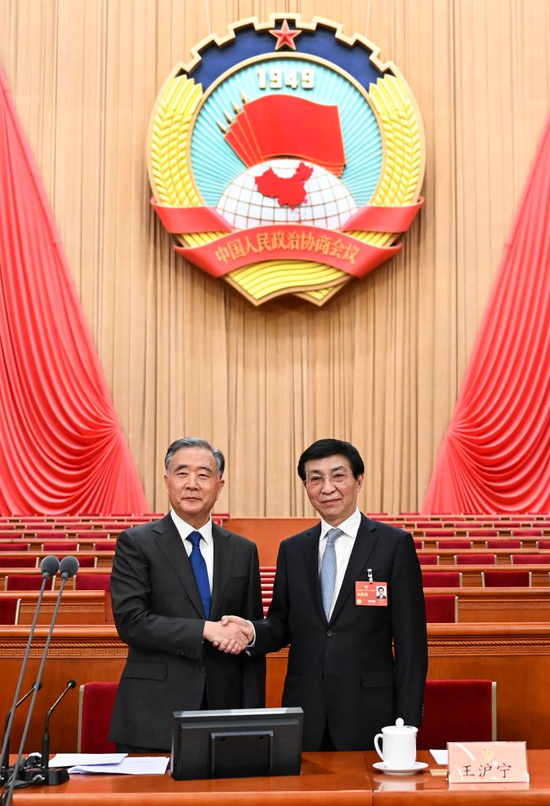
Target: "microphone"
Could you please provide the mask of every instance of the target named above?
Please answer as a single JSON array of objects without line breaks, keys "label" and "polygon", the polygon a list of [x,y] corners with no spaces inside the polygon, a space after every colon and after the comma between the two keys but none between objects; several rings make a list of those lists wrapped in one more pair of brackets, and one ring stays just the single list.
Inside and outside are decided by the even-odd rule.
[{"label": "microphone", "polygon": [[[2,756],[0,768],[0,783],[4,783],[7,779],[11,771],[9,764],[9,737],[6,743],[4,753]],[[4,739],[6,736],[9,722],[13,708],[17,709],[32,693],[37,683],[34,683],[27,693],[17,701],[7,713],[4,726]],[[43,685],[39,684],[39,690]]]},{"label": "microphone", "polygon": [[[62,559],[59,568],[61,575],[61,581],[58,594],[38,671],[36,684],[41,683],[44,667],[60,605],[63,592],[67,580],[77,573],[79,566],[78,559],[69,556]],[[23,752],[36,700],[37,689],[35,689],[30,704],[12,776],[7,786],[7,794],[3,806],[9,806],[13,796],[13,792],[16,785],[21,786],[21,781],[18,781],[19,773],[21,767]],[[37,772],[28,784],[39,784],[57,785],[68,780],[70,776],[65,768],[54,771],[58,773],[49,780],[50,776]]]},{"label": "microphone", "polygon": [[[42,743],[41,762],[41,773],[49,774],[50,778],[52,773],[58,773],[55,769],[50,770],[49,767],[50,742],[49,729],[49,723],[52,714],[59,704],[70,690],[76,687],[76,680],[69,680],[64,690],[52,706],[47,713]],[[51,784],[51,781],[47,782]]]},{"label": "microphone", "polygon": [[[24,655],[18,680],[16,686],[12,706],[9,713],[3,741],[2,749],[0,753],[0,759],[7,761],[9,752],[9,740],[15,715],[15,711],[18,703],[22,683],[26,668],[42,602],[44,591],[47,583],[58,571],[60,564],[58,559],[54,555],[49,555],[42,560],[40,567],[42,578],[42,583],[39,593]],[[40,681],[38,678],[31,690],[33,693],[33,702],[41,686]]]},{"label": "microphone", "polygon": [[79,568],[79,563],[76,557],[72,556],[67,556],[62,559],[59,568],[62,577],[64,581],[75,576]]}]

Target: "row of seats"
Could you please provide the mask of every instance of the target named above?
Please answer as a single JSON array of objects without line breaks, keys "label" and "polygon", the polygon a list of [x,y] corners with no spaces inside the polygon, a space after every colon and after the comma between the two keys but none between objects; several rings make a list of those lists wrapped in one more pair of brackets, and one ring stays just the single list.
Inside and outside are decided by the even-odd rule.
[{"label": "row of seats", "polygon": [[62,551],[77,552],[81,550],[110,551],[114,551],[116,544],[116,540],[111,540],[107,539],[94,542],[90,544],[86,541],[72,541],[68,540],[56,542],[37,543],[37,544],[24,541],[12,542],[0,542],[0,552],[9,552],[34,551],[51,552]]},{"label": "row of seats", "polygon": [[[426,597],[427,622],[452,623],[458,621],[458,596],[451,594],[439,594]],[[0,624],[18,624],[21,604],[21,598],[15,596],[0,596]],[[92,578],[82,580],[82,577],[77,577],[78,583],[76,590],[95,590],[99,589],[108,590],[109,580],[107,576],[99,579],[97,575]]]},{"label": "row of seats", "polygon": [[[423,722],[417,736],[417,749],[444,748],[449,741],[497,741],[496,712],[496,683],[489,680],[427,680],[424,697]],[[113,753],[117,747],[107,739],[117,688],[119,682],[90,682],[80,687],[77,751],[81,753]]]},{"label": "row of seats", "polygon": [[[4,581],[4,590],[9,591],[36,591],[40,590],[42,583],[42,576],[38,574],[19,574],[15,573],[6,575]],[[102,573],[94,574],[78,573],[74,578],[74,590],[101,590],[110,591],[110,573],[100,574]],[[56,577],[53,577],[46,586],[46,590],[56,590]]]}]

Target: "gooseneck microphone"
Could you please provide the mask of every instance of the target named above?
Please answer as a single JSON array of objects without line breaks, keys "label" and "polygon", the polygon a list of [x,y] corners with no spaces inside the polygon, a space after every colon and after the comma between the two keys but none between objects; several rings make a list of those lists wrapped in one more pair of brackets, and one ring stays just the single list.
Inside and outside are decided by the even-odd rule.
[{"label": "gooseneck microphone", "polygon": [[[49,769],[50,740],[49,731],[49,724],[51,716],[57,707],[69,691],[76,687],[76,680],[69,680],[64,690],[54,703],[47,713],[45,724],[44,733],[42,741],[41,762],[40,770],[43,775],[53,779],[57,776],[59,771],[55,769]],[[52,786],[52,781],[47,782]]]},{"label": "gooseneck microphone", "polygon": [[[36,700],[37,689],[35,688],[29,708],[12,776],[7,786],[7,795],[4,802],[4,806],[10,806],[15,786],[26,786],[34,784],[50,784],[49,775],[44,775],[38,770],[31,780],[22,781],[18,780],[21,767],[23,752]],[[67,581],[77,573],[79,566],[78,560],[74,557],[70,556],[62,559],[59,568],[61,579],[59,590],[37,675],[36,686],[41,682],[44,668],[64,588]],[[65,770],[59,770],[59,775],[52,776],[51,784],[56,785],[68,780],[70,774]]]},{"label": "gooseneck microphone", "polygon": [[[49,555],[43,559],[40,566],[40,570],[42,577],[42,582],[38,597],[25,651],[20,672],[15,691],[12,706],[10,710],[4,736],[2,748],[0,755],[2,761],[8,757],[9,740],[15,716],[15,712],[18,702],[23,678],[25,673],[36,626],[42,603],[43,596],[47,582],[56,574],[60,566],[59,560],[54,555]],[[31,690],[33,693],[33,702],[38,691],[42,687],[38,678]]]},{"label": "gooseneck microphone", "polygon": [[[0,783],[4,783],[8,778],[11,771],[9,767],[9,736],[5,745],[5,749],[1,759],[0,770]],[[4,726],[3,745],[8,732],[8,726],[12,712],[12,709],[16,709],[31,695],[37,683],[34,683],[27,693],[17,701],[7,713]],[[43,684],[39,684],[40,689]]]}]

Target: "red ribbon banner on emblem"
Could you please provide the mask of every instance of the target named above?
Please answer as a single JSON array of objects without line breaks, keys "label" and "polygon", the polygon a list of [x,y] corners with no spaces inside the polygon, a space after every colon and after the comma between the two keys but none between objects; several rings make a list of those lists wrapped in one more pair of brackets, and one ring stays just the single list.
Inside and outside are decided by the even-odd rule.
[{"label": "red ribbon banner on emblem", "polygon": [[211,243],[195,247],[175,247],[176,251],[197,266],[215,277],[220,277],[251,264],[268,260],[307,260],[329,265],[355,277],[362,277],[393,256],[402,248],[401,244],[386,247],[374,246],[347,235],[343,230],[356,230],[397,233],[407,231],[424,201],[421,197],[416,204],[397,207],[365,206],[355,213],[339,231],[305,225],[270,225],[235,231],[215,209],[207,207],[171,208],[160,205],[153,199],[151,203],[168,232],[175,234],[186,234],[200,232],[229,232]]}]

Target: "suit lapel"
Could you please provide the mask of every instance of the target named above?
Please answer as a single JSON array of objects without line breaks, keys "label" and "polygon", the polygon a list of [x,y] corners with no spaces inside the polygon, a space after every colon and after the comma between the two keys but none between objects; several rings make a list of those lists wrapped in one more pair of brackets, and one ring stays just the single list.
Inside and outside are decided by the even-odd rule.
[{"label": "suit lapel", "polygon": [[200,597],[191,565],[180,535],[174,523],[170,514],[169,514],[153,527],[154,531],[158,533],[155,538],[157,544],[174,570],[186,594],[196,610],[199,617],[204,618],[204,613]]},{"label": "suit lapel", "polygon": [[373,522],[369,520],[363,515],[361,515],[361,521],[355,542],[344,577],[331,617],[330,622],[332,623],[342,609],[343,605],[353,591],[355,583],[366,565],[377,541],[377,529]]},{"label": "suit lapel", "polygon": [[225,601],[225,589],[230,578],[235,548],[235,541],[231,539],[231,535],[225,530],[219,528],[213,524],[212,530],[214,549],[214,566],[212,600],[211,611],[211,618],[215,620],[220,618],[224,613],[218,612],[222,602]]},{"label": "suit lapel", "polygon": [[303,537],[303,554],[305,563],[306,575],[311,592],[311,600],[319,618],[326,624],[326,619],[322,604],[322,600],[319,576],[319,542],[321,531],[321,524],[319,523]]}]

